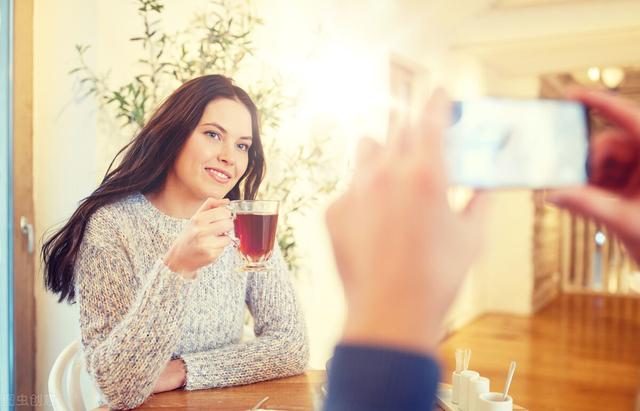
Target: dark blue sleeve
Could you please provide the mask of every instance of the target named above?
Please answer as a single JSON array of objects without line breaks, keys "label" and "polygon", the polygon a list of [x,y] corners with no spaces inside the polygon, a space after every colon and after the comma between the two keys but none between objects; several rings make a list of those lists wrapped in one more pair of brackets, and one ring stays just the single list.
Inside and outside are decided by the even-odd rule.
[{"label": "dark blue sleeve", "polygon": [[328,379],[328,395],[325,402],[324,411],[407,411],[411,410],[422,411],[432,411],[439,378],[439,367],[435,360],[426,355],[370,346],[338,345],[331,361]]}]

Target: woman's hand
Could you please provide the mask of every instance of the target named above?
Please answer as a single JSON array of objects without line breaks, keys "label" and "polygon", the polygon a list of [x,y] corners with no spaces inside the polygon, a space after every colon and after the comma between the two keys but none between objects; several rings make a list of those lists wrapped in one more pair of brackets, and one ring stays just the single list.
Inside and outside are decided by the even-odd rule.
[{"label": "woman's hand", "polygon": [[164,263],[174,272],[181,274],[186,278],[194,278],[198,269],[215,261],[222,252],[231,242],[230,238],[225,234],[233,229],[232,212],[225,206],[229,204],[229,199],[220,199],[208,198],[190,220],[189,224],[185,228],[179,235],[163,259]]},{"label": "woman's hand", "polygon": [[608,227],[618,236],[636,262],[640,262],[640,108],[625,99],[601,92],[579,89],[569,92],[569,97],[581,101],[596,110],[613,125],[592,138],[589,158],[590,186],[584,187],[556,190],[547,197],[549,201],[580,215],[595,219]]},{"label": "woman's hand", "polygon": [[185,385],[186,381],[186,369],[184,363],[181,359],[177,359],[169,361],[164,369],[155,383],[153,393],[169,391],[179,388]]}]

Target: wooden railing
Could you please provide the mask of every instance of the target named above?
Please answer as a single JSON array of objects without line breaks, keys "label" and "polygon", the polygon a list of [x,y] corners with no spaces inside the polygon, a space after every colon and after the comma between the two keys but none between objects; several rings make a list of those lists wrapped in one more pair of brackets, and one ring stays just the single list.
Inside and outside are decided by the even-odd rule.
[{"label": "wooden railing", "polygon": [[637,264],[631,259],[620,240],[606,228],[592,221],[564,212],[561,215],[564,242],[562,255],[563,263],[562,290],[566,292],[578,292],[585,291],[609,294],[640,294],[639,282],[640,274]]},{"label": "wooden railing", "polygon": [[536,192],[532,195],[535,207],[533,250],[534,282],[533,305],[535,309],[541,308],[554,298],[561,292],[568,293],[587,293],[633,295],[640,295],[640,271],[637,264],[631,259],[619,239],[607,229],[597,223],[558,209],[544,202],[544,192]]}]

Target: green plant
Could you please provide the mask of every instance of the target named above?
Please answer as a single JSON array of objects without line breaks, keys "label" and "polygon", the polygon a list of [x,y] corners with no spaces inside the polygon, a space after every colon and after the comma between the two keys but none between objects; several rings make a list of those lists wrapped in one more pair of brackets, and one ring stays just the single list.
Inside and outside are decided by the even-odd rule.
[{"label": "green plant", "polygon": [[[140,45],[142,56],[137,60],[136,74],[126,83],[112,88],[107,75],[98,75],[86,61],[87,45],[77,45],[78,65],[71,72],[84,87],[84,96],[96,96],[103,113],[122,122],[123,133],[134,135],[164,96],[184,82],[194,77],[216,73],[233,77],[246,62],[246,57],[253,53],[252,32],[262,21],[254,14],[250,1],[212,0],[207,11],[196,13],[189,28],[170,34],[159,28],[164,7],[162,0],[137,0],[137,10],[143,26],[142,33],[129,40]],[[280,124],[282,111],[293,103],[284,97],[282,82],[276,75],[269,79],[252,79],[253,86],[248,89],[260,112],[264,143],[268,164],[278,164],[281,171],[278,177],[268,176],[260,193],[260,197],[282,200],[278,236],[278,242],[293,274],[300,272],[301,265],[293,225],[294,218],[303,214],[323,196],[334,190],[338,178],[320,169],[330,160],[326,150],[327,140],[316,138],[291,150],[283,146],[279,139],[274,138]]]}]

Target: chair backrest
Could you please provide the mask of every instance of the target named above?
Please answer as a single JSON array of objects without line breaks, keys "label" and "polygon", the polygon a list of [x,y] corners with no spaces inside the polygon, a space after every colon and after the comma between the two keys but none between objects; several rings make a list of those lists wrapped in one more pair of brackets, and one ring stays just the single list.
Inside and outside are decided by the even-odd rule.
[{"label": "chair backrest", "polygon": [[76,340],[63,349],[55,361],[49,375],[48,384],[49,395],[55,411],[86,411],[85,403],[83,399],[80,379],[83,366],[83,362],[80,354],[80,342]]}]

